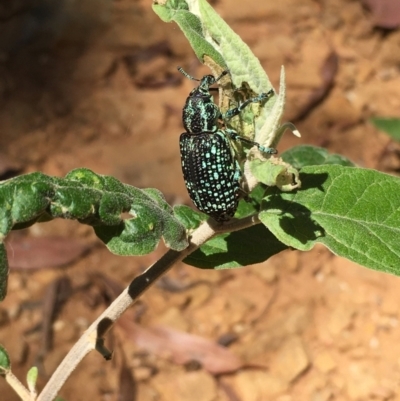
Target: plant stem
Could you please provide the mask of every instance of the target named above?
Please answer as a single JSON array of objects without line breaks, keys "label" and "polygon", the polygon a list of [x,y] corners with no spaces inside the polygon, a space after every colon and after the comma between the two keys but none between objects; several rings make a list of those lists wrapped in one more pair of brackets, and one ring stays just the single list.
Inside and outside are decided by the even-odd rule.
[{"label": "plant stem", "polygon": [[180,252],[169,250],[163,256],[140,275],[134,278],[130,284],[113,302],[90,326],[72,348],[58,367],[38,397],[36,401],[53,401],[64,383],[79,363],[91,350],[96,349],[107,359],[112,355],[103,345],[103,337],[122,313],[141,295],[160,277],[165,273],[174,265],[185,258],[199,247],[218,233],[229,232],[236,231],[259,223],[258,217],[252,216],[247,218],[238,220],[234,219],[222,225],[216,223],[210,220],[204,223],[192,233],[189,246],[184,250]]},{"label": "plant stem", "polygon": [[23,401],[34,401],[34,397],[32,394],[18,379],[11,371],[8,371],[5,375],[5,379],[7,382],[14,390]]}]

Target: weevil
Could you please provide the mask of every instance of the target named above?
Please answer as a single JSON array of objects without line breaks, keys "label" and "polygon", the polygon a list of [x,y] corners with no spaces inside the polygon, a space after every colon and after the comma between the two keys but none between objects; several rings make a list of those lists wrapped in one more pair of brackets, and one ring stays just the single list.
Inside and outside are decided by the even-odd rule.
[{"label": "weevil", "polygon": [[240,185],[242,172],[230,140],[237,140],[259,148],[263,152],[270,154],[275,154],[276,150],[272,148],[266,148],[246,138],[242,137],[232,128],[221,128],[219,121],[225,122],[237,115],[249,104],[262,102],[270,98],[274,93],[272,89],[255,97],[248,99],[237,107],[230,109],[223,114],[215,103],[210,91],[212,85],[216,83],[229,72],[224,70],[217,78],[211,75],[206,75],[199,79],[192,77],[179,67],[178,69],[185,77],[199,82],[198,86],[191,91],[183,108],[182,117],[183,125],[186,131],[180,135],[180,149],[182,170],[186,187],[193,202],[198,209],[221,223],[232,218],[237,209],[241,189]]}]

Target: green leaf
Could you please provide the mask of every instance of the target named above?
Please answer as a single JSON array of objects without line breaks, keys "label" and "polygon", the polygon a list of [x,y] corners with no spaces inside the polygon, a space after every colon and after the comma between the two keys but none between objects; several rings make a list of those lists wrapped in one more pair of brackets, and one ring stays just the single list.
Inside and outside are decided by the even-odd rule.
[{"label": "green leaf", "polygon": [[249,47],[242,40],[219,15],[205,0],[199,0],[198,3],[202,24],[209,40],[214,47],[218,49],[228,66],[233,78],[233,82],[237,88],[241,88],[244,81],[257,93],[267,92],[272,86],[260,62],[254,55]]},{"label": "green leaf", "polygon": [[204,37],[202,25],[198,17],[189,11],[188,4],[183,0],[169,0],[164,4],[159,4],[159,2],[154,2],[153,9],[158,16],[165,22],[176,22],[190,43],[196,55],[203,64],[205,54],[213,59],[215,63],[219,65],[222,69],[226,69],[227,65],[221,55]]},{"label": "green leaf", "polygon": [[3,242],[0,242],[0,301],[4,299],[7,293],[7,286],[9,269],[7,257],[6,250],[5,246]]},{"label": "green leaf", "polygon": [[200,212],[196,211],[189,207],[184,205],[178,205],[174,207],[174,212],[175,216],[181,223],[181,224],[185,226],[187,230],[193,230],[199,227],[202,222],[208,219],[208,216]]},{"label": "green leaf", "polygon": [[261,160],[255,157],[255,159],[247,161],[251,173],[257,181],[268,186],[276,186],[283,191],[291,191],[301,186],[301,181],[299,177],[299,171],[287,163],[280,159],[272,158],[274,159]]},{"label": "green leaf", "polygon": [[184,262],[193,266],[208,269],[222,269],[240,267],[265,261],[270,257],[278,253],[288,247],[278,240],[267,228],[259,224],[243,230],[217,236],[210,240],[186,258]]},{"label": "green leaf", "polygon": [[100,191],[89,188],[86,188],[79,183],[71,181],[64,183],[56,188],[55,195],[51,203],[50,208],[51,215],[55,218],[63,218],[74,219],[83,221],[93,216],[94,212],[94,205],[99,204],[102,199],[103,193]]},{"label": "green leaf", "polygon": [[52,184],[54,183],[51,178],[41,173],[31,173],[5,181],[0,183],[0,235],[6,236],[16,223],[28,223],[33,224],[36,220],[46,209],[50,203],[50,198],[54,192]]},{"label": "green leaf", "polygon": [[[229,70],[232,81],[235,87],[245,91],[247,98],[255,94],[266,93],[273,87],[260,62],[253,54],[250,49],[214,10],[206,0],[168,0],[164,1],[157,1],[153,6],[154,10],[165,22],[176,21],[189,41],[194,51],[201,61],[210,67],[214,74],[218,75],[225,69]],[[282,70],[280,92],[263,104],[249,106],[240,117],[233,118],[228,124],[234,128],[241,134],[265,146],[276,145],[278,140],[276,136],[279,129],[280,120],[282,115],[285,95],[284,73]],[[235,96],[235,92],[221,80],[223,90],[220,97],[221,110],[225,111],[230,108],[230,103]]]},{"label": "green leaf", "polygon": [[27,374],[27,380],[28,388],[31,393],[35,393],[36,389],[36,385],[38,376],[38,368],[35,366],[34,366],[30,368]]},{"label": "green leaf", "polygon": [[[194,11],[198,9],[196,6],[198,3],[199,17],[202,23],[205,36],[212,45],[220,52],[228,67],[234,84],[236,88],[250,87],[254,94],[265,93],[272,89],[272,85],[265,71],[260,62],[248,46],[229,26],[208,3],[206,0],[193,0],[189,2],[195,4],[189,8]],[[268,146],[276,147],[283,133],[279,128],[284,109],[285,97],[285,74],[282,66],[280,80],[279,94],[274,90],[275,95],[260,107],[251,105],[250,109],[258,111],[253,113],[255,117],[252,127],[252,135],[248,135],[248,129],[240,130],[241,134],[249,137],[264,146]]]},{"label": "green leaf", "polygon": [[24,228],[39,221],[48,221],[54,218],[74,219],[94,227],[96,233],[106,244],[111,251],[120,255],[141,255],[154,251],[162,236],[167,247],[179,251],[188,246],[188,242],[185,227],[175,218],[173,209],[166,201],[161,192],[155,189],[139,189],[122,183],[113,177],[100,175],[84,168],[72,170],[63,178],[50,177],[40,173],[32,173],[2,182],[0,188],[0,300],[5,297],[8,270],[6,254],[2,242],[10,230]]},{"label": "green leaf", "polygon": [[132,204],[129,212],[132,217],[124,220],[118,225],[110,226],[101,225],[94,227],[96,235],[105,243],[110,251],[114,253],[122,256],[143,255],[151,252],[156,248],[161,237],[162,236],[166,245],[172,249],[179,251],[187,247],[188,244],[185,227],[174,217],[172,208],[167,204],[159,191],[153,189],[139,190],[136,188],[125,185],[125,189],[129,192],[132,197]]},{"label": "green leaf", "polygon": [[318,147],[307,145],[300,145],[292,148],[286,151],[281,154],[281,158],[286,162],[290,164],[297,169],[307,166],[330,164],[335,164],[352,167],[355,164],[345,157],[338,154],[330,154],[326,149]]},{"label": "green leaf", "polygon": [[399,245],[400,229],[400,179],[372,170],[331,165],[305,167],[301,172],[302,189],[288,193],[283,193],[274,188],[268,188],[263,206],[263,210],[259,215],[261,220],[277,238],[288,246],[303,250],[309,250],[318,242],[322,243],[334,253],[347,258],[361,265],[386,272],[400,275],[400,249]]},{"label": "green leaf", "polygon": [[257,214],[259,213],[260,207],[261,202],[264,196],[265,191],[265,187],[261,185],[257,185],[251,192],[247,197],[247,199],[241,199],[238,206],[237,210],[235,214],[235,218],[242,218]]},{"label": "green leaf", "polygon": [[129,211],[133,195],[125,185],[113,177],[97,174],[90,170],[85,168],[80,168],[69,172],[63,180],[60,180],[55,196],[52,203],[52,214],[61,217],[76,219],[84,223],[91,225],[103,224],[109,226],[121,224],[121,213]]},{"label": "green leaf", "polygon": [[370,121],[379,129],[385,132],[395,140],[400,142],[400,119],[398,118],[387,118],[379,117],[381,118],[376,117],[378,118],[372,118]]},{"label": "green leaf", "polygon": [[279,165],[273,164],[268,161],[263,161],[259,159],[255,159],[250,162],[251,171],[256,178],[265,185],[272,186],[276,185],[277,180],[280,175],[286,170],[284,165]]},{"label": "green leaf", "polygon": [[11,364],[9,356],[5,348],[1,345],[0,346],[0,375],[4,375],[4,373],[7,373],[11,368]]}]

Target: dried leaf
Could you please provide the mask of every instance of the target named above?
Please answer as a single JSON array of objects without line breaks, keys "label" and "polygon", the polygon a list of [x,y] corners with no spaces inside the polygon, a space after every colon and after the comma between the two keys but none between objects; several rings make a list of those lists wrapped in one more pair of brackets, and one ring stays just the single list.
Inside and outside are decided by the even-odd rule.
[{"label": "dried leaf", "polygon": [[7,242],[6,246],[10,268],[15,269],[37,269],[51,267],[59,267],[71,263],[88,251],[91,247],[91,245],[75,239],[56,237],[43,237],[41,238],[27,237],[25,238],[15,238]]},{"label": "dried leaf", "polygon": [[200,363],[204,369],[213,374],[218,374],[232,372],[236,371],[243,366],[239,358],[229,350],[219,345],[213,341],[199,336],[178,331],[167,327],[157,326],[150,328],[144,328],[129,320],[126,315],[119,320],[119,327],[122,327],[127,335],[140,347],[159,356],[170,357],[174,363],[183,365],[195,361]]},{"label": "dried leaf", "polygon": [[389,29],[394,29],[400,25],[400,2],[397,0],[363,0],[363,2],[370,10],[372,15],[373,21],[375,26],[382,28]]}]

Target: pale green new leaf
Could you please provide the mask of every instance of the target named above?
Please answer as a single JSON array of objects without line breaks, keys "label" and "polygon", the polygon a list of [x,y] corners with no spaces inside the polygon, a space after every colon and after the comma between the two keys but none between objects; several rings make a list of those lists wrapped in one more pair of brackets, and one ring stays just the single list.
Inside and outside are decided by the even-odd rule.
[{"label": "pale green new leaf", "polygon": [[[199,59],[205,63],[204,55],[209,56],[218,66],[229,69],[232,82],[236,88],[242,88],[248,85],[255,94],[267,93],[272,87],[270,80],[260,62],[254,55],[251,50],[242,40],[214,10],[205,0],[168,0],[164,2],[157,2],[153,6],[154,11],[166,22],[175,21],[180,27],[189,41]],[[279,131],[280,122],[285,104],[285,75],[282,67],[279,95],[276,94],[260,107],[256,106],[251,106],[242,114],[251,113],[251,120],[254,120],[254,126],[246,127],[241,130],[243,135],[247,136],[264,146],[276,146],[283,131]],[[211,67],[216,74],[222,71]]]},{"label": "pale green new leaf", "polygon": [[221,55],[204,37],[202,26],[201,22],[197,16],[190,12],[187,3],[183,0],[170,0],[163,4],[159,4],[155,2],[152,7],[156,14],[165,22],[176,22],[188,40],[200,61],[204,63],[204,55],[208,55],[210,57],[219,65],[224,69],[226,68],[226,63]]},{"label": "pale green new leaf", "polygon": [[30,368],[27,374],[27,382],[29,390],[31,393],[35,393],[38,376],[38,368],[35,366],[34,366]]},{"label": "pale green new leaf", "polygon": [[[236,87],[240,88],[243,82],[247,82],[256,93],[268,92],[272,86],[260,62],[254,55],[251,50],[233,30],[229,26],[209,4],[206,0],[198,0],[200,15],[203,26],[205,37],[221,54],[229,68],[234,83]],[[266,106],[267,110],[272,107],[274,100],[271,100]],[[189,5],[196,2],[190,1]]]},{"label": "pale green new leaf", "polygon": [[8,353],[5,348],[1,345],[0,346],[0,375],[3,375],[10,371],[11,367],[11,364],[10,359]]}]

